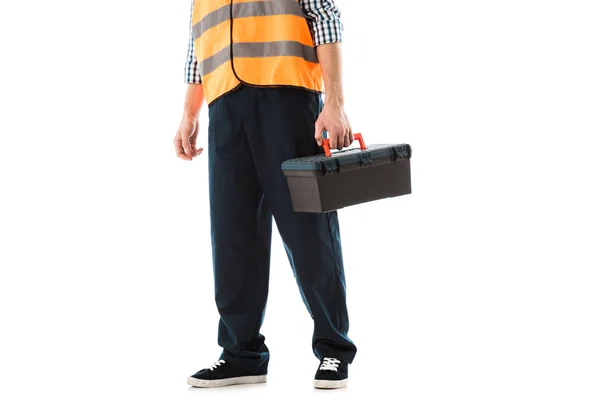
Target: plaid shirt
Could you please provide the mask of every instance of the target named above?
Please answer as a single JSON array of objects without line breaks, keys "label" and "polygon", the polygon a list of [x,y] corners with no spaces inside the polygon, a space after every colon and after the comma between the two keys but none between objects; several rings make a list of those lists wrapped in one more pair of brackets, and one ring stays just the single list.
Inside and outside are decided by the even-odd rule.
[{"label": "plaid shirt", "polygon": [[[315,46],[328,43],[341,42],[342,36],[343,26],[340,19],[340,13],[333,0],[299,0],[301,7],[308,22]],[[201,80],[198,62],[194,52],[194,43],[192,31],[191,15],[190,18],[190,29],[188,51],[185,67],[185,83],[192,84],[200,84]],[[192,9],[193,11],[194,0],[192,0]]]}]

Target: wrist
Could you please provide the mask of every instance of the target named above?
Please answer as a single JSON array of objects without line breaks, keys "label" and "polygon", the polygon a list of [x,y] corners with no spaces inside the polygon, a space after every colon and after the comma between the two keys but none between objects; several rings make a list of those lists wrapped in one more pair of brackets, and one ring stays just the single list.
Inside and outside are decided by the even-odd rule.
[{"label": "wrist", "polygon": [[343,108],[344,104],[344,100],[343,96],[337,95],[329,95],[331,96],[326,95],[325,98],[325,106],[331,106],[341,108]]},{"label": "wrist", "polygon": [[181,119],[188,121],[192,121],[198,119],[199,115],[199,111],[189,110],[191,109],[185,109],[183,114],[183,118]]}]

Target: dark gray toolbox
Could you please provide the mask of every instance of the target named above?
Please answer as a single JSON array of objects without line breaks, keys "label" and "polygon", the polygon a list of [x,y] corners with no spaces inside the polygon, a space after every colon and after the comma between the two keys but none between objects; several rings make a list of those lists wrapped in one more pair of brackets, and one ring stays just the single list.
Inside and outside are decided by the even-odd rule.
[{"label": "dark gray toolbox", "polygon": [[344,150],[331,153],[326,138],[323,146],[325,154],[288,160],[282,163],[282,169],[286,178],[295,212],[308,212],[321,213],[336,210],[344,207],[389,197],[411,194],[411,181],[410,168],[411,148],[409,144],[365,146],[362,134],[356,134],[355,139],[359,141],[361,148]]}]

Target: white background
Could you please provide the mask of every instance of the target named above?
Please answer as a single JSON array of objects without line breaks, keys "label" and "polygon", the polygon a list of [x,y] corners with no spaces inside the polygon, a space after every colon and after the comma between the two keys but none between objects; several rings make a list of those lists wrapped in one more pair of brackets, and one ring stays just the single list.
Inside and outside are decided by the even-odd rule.
[{"label": "white background", "polygon": [[[344,50],[347,111],[355,130],[363,132],[368,143],[410,143],[413,147],[413,195],[340,210],[351,323],[350,336],[359,348],[346,390],[323,393],[311,388],[317,361],[311,353],[311,320],[302,302],[278,236],[274,235],[271,287],[263,333],[272,352],[268,384],[212,390],[188,389],[186,377],[217,360],[217,312],[214,304],[209,229],[206,154],[191,163],[176,159],[171,143],[182,114],[189,1],[65,1],[3,1],[0,7],[0,327],[0,399],[76,399],[285,398],[297,395],[360,398],[382,392],[381,398],[424,399],[598,399],[600,395],[600,214],[598,142],[600,131],[600,8],[597,1],[471,0],[339,1],[346,28]],[[200,143],[206,145],[207,114],[204,108]]]}]

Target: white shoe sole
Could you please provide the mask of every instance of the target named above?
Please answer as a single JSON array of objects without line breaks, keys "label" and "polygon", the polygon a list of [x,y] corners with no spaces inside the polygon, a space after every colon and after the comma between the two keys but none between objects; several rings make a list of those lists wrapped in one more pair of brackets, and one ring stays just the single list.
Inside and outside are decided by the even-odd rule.
[{"label": "white shoe sole", "polygon": [[314,387],[318,389],[337,389],[341,388],[346,387],[347,383],[347,379],[343,379],[345,380],[314,380]]},{"label": "white shoe sole", "polygon": [[217,380],[204,380],[191,377],[188,377],[187,382],[190,385],[194,387],[209,388],[228,386],[233,385],[245,384],[266,383],[266,375],[262,375],[260,376],[246,376],[230,378],[223,379]]}]

